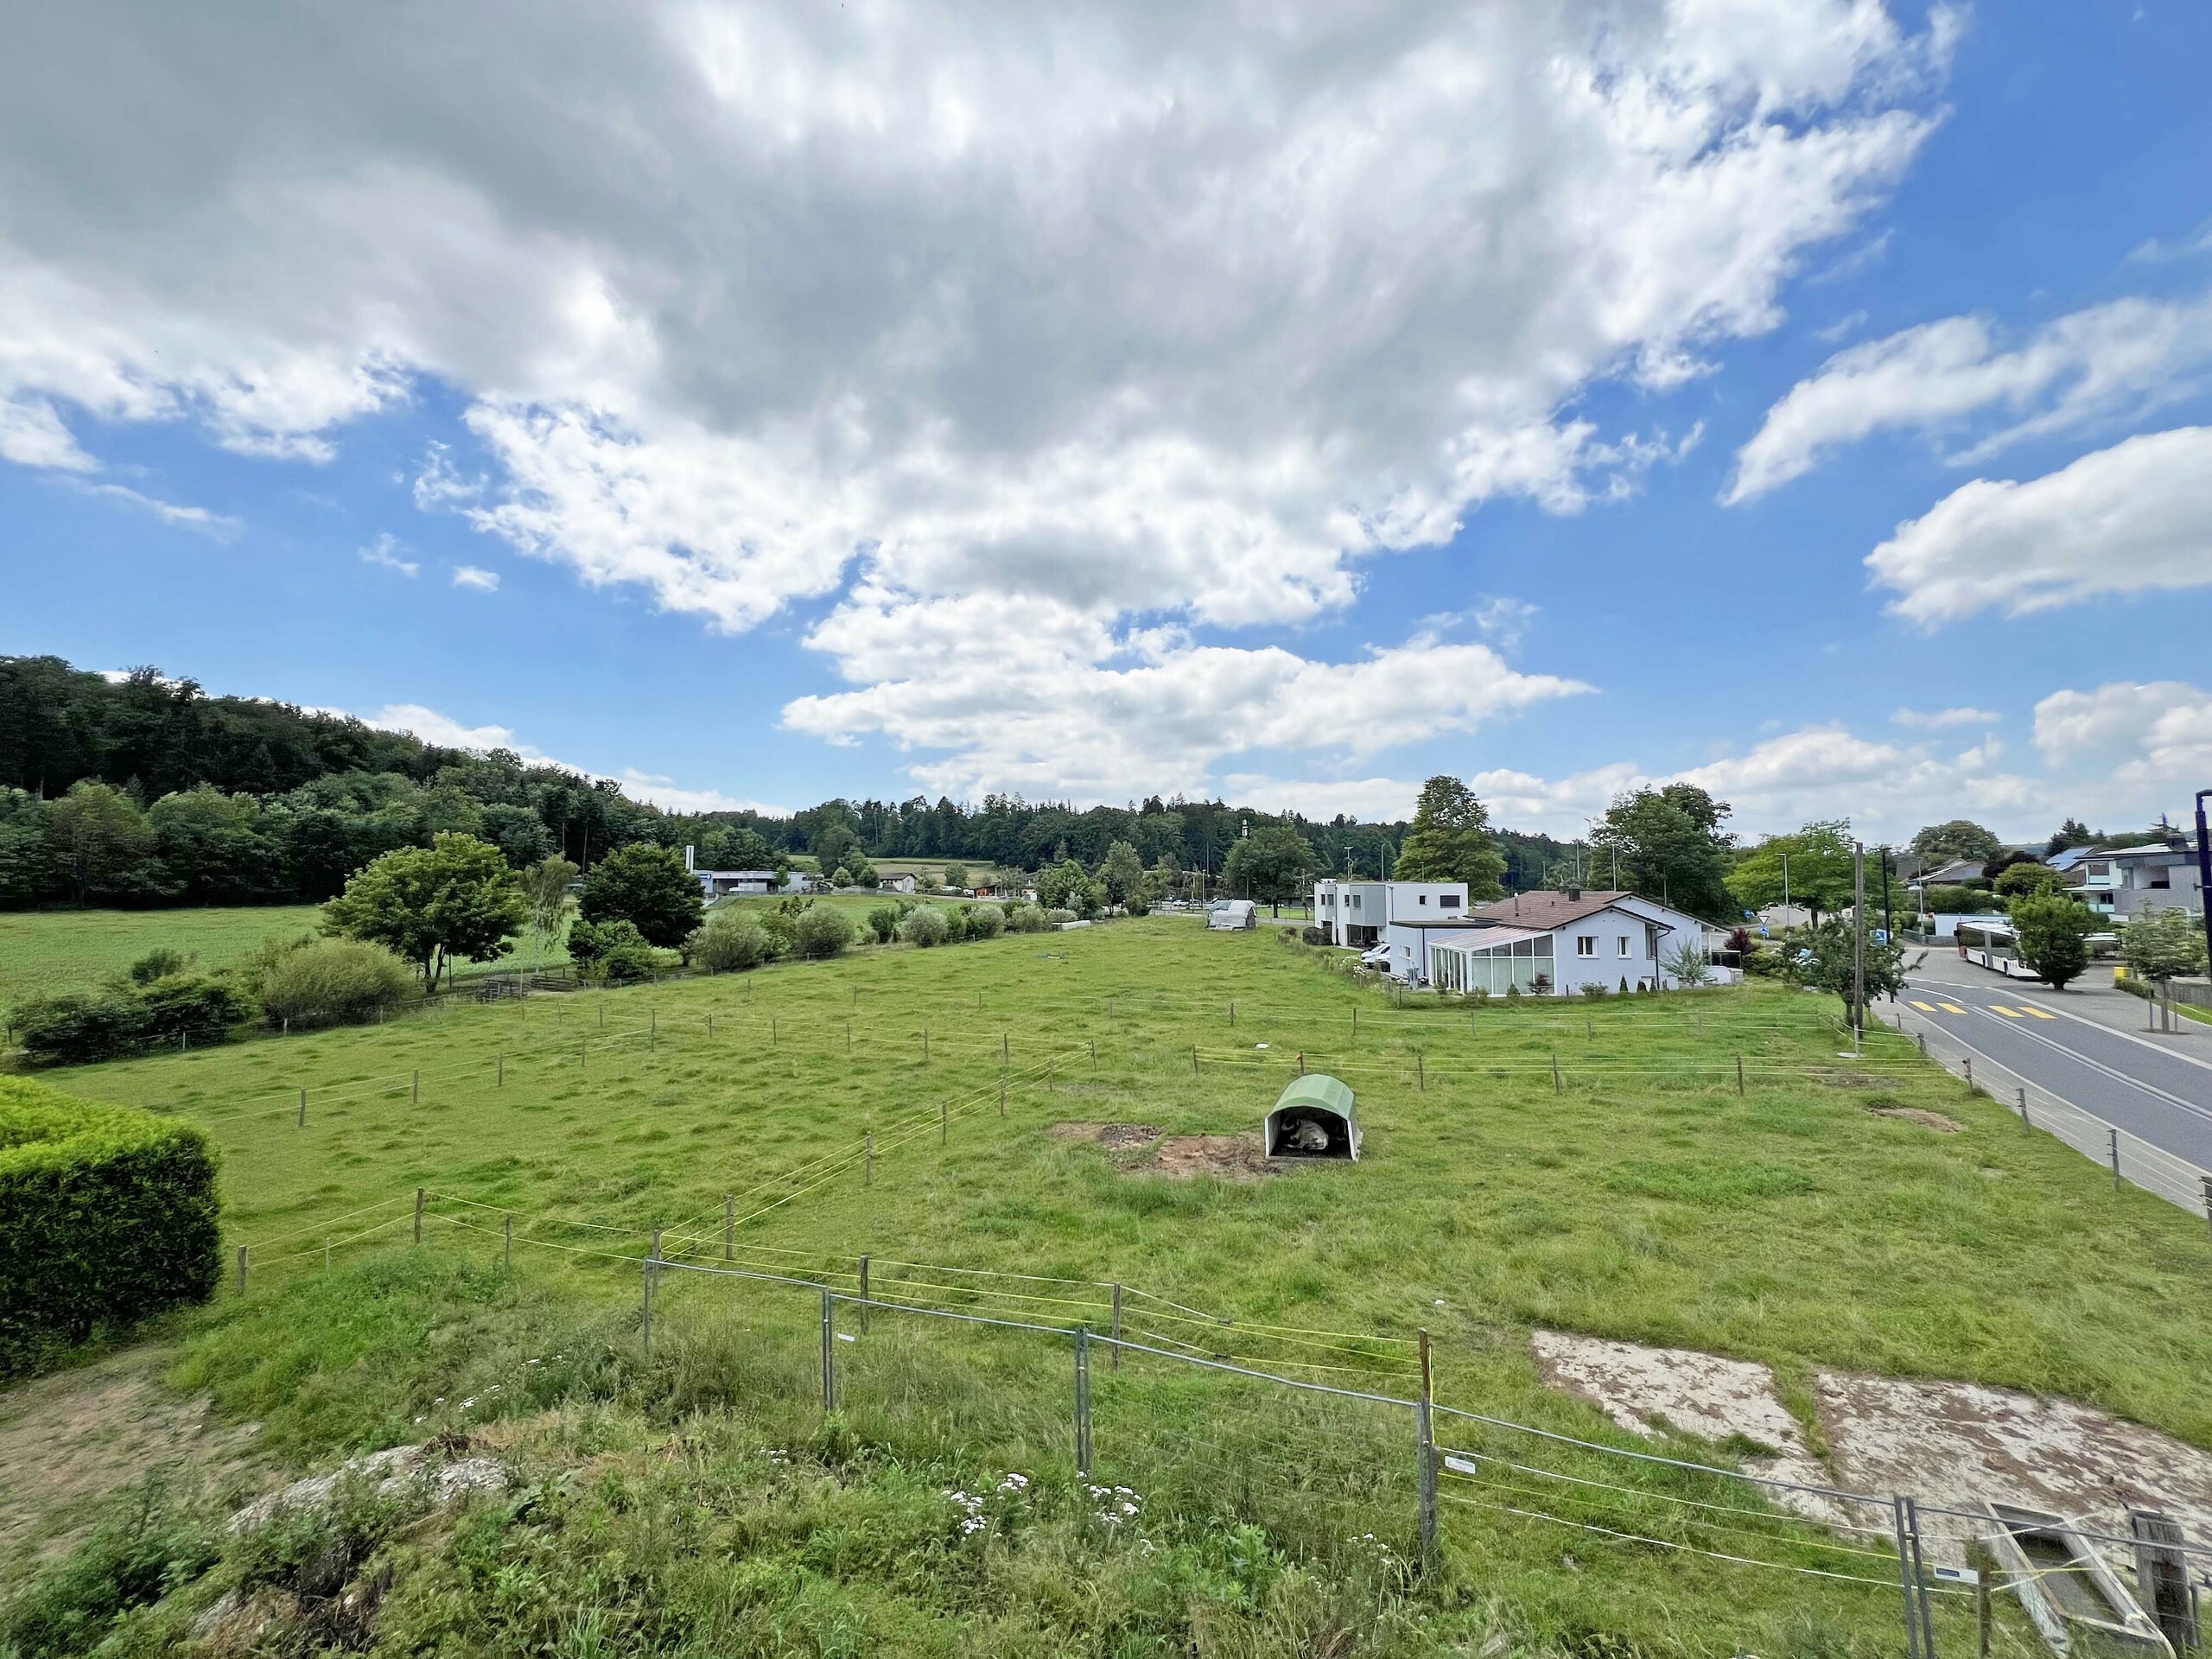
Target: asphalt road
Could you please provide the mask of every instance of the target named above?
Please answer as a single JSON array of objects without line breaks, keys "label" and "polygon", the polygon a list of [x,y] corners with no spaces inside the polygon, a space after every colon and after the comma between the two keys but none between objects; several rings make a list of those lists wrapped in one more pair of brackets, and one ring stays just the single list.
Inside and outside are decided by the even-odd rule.
[{"label": "asphalt road", "polygon": [[2054,992],[2038,984],[2009,979],[1934,950],[1918,969],[1910,971],[1900,1002],[1910,1022],[1925,1025],[2101,1121],[2204,1168],[2212,1168],[2212,1026],[2188,1022],[2172,1034],[2145,1030],[2148,1004],[2102,985]]}]

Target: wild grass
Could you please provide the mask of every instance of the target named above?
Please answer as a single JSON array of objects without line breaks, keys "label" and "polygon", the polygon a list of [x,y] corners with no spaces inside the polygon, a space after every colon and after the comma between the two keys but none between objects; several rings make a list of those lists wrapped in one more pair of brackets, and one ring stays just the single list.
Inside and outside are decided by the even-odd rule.
[{"label": "wild grass", "polygon": [[[1840,1058],[1834,1004],[1766,987],[1592,1003],[1397,1007],[1274,938],[1158,919],[481,1008],[59,1074],[65,1089],[193,1116],[223,1147],[232,1237],[255,1245],[250,1292],[209,1313],[181,1375],[302,1452],[511,1424],[528,1462],[625,1471],[583,1545],[530,1542],[524,1516],[498,1522],[481,1580],[455,1580],[466,1552],[423,1561],[462,1646],[577,1639],[574,1626],[484,1624],[499,1571],[593,1584],[586,1562],[659,1513],[727,1573],[642,1578],[704,1622],[605,1635],[609,1651],[768,1650],[769,1630],[847,1630],[864,1648],[987,1651],[1121,1651],[1205,1628],[1202,1652],[1312,1651],[1316,1608],[1360,1605],[1372,1651],[1469,1640],[1675,1651],[1847,1651],[1892,1646],[1895,1594],[1739,1567],[1512,1516],[1526,1507],[1719,1548],[1663,1495],[1447,1509],[1442,1586],[1389,1587],[1412,1543],[1410,1426],[1392,1408],[1314,1400],[1147,1360],[1093,1370],[1099,1480],[1140,1491],[1162,1529],[1153,1550],[1196,1540],[1172,1573],[1072,1509],[1067,1338],[925,1328],[916,1316],[878,1313],[867,1341],[840,1344],[842,1412],[825,1427],[818,1402],[819,1298],[806,1290],[664,1274],[652,1355],[639,1344],[639,1258],[651,1229],[694,1226],[717,1255],[724,1194],[739,1193],[741,1257],[817,1273],[918,1263],[1038,1274],[1040,1313],[1105,1325],[1108,1281],[1249,1324],[1433,1340],[1440,1400],[1603,1440],[1622,1438],[1597,1412],[1542,1386],[1525,1346],[1535,1324],[1765,1360],[1800,1403],[1818,1366],[1962,1378],[2071,1396],[2212,1446],[2202,1361],[2212,1321],[2212,1246],[2192,1218],[2101,1173],[1878,1032],[1863,1058]],[[1360,1163],[1301,1166],[1262,1181],[1170,1180],[1050,1130],[1067,1122],[1147,1123],[1179,1134],[1249,1131],[1300,1063],[1351,1083],[1367,1139]],[[1061,1505],[1008,1525],[1035,1548],[941,1561],[900,1527],[944,1524],[942,1488],[1027,1472]],[[1249,1526],[1281,1568],[1225,1613],[1207,1599]],[[879,1158],[811,1186],[806,1166],[874,1128]],[[1404,1397],[1407,1350],[1382,1345],[1344,1362]],[[432,1200],[429,1245],[401,1246],[417,1185],[491,1207]],[[806,1480],[747,1459],[821,1435]],[[321,1263],[321,1245],[385,1214],[400,1224]],[[1950,1135],[1867,1109],[1880,1104],[1940,1111],[1962,1126]],[[517,1217],[516,1273],[499,1272],[500,1211]]]},{"label": "wild grass", "polygon": [[132,911],[103,910],[0,912],[0,1013],[33,996],[86,989],[128,969],[131,963],[159,947],[195,957],[200,971],[227,966],[254,953],[265,938],[291,940],[316,931],[321,913],[315,906],[283,906]]}]

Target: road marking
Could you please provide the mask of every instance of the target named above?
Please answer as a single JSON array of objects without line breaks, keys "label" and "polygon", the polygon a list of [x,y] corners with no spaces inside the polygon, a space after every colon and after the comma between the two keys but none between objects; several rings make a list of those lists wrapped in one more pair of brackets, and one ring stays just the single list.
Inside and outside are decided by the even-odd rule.
[{"label": "road marking", "polygon": [[1962,1007],[1949,1001],[1942,1001],[1938,1004],[1943,1010],[1955,1014],[1963,1014],[1967,1012]]},{"label": "road marking", "polygon": [[2033,1005],[2023,1005],[2024,1013],[2037,1019],[2053,1021],[2056,1016]]},{"label": "road marking", "polygon": [[2052,1010],[2057,1019],[2070,1020],[2181,1062],[2206,1070],[2212,1070],[2212,1061],[2190,1054],[2163,1043],[2151,1041],[2143,1036],[2063,1008]]},{"label": "road marking", "polygon": [[[2212,1109],[2166,1090],[2044,1035],[2023,1032],[2026,1039],[2040,1044],[2110,1079],[2170,1104],[2201,1120],[2212,1122]],[[2137,1135],[2136,1138],[2154,1145],[2147,1136]],[[2195,1162],[2182,1154],[2169,1154],[2183,1157],[2183,1161]]]},{"label": "road marking", "polygon": [[1991,1011],[2009,1019],[2018,1020],[2024,1016],[2019,1012],[2011,1007],[2001,1005],[1990,1005]]},{"label": "road marking", "polygon": [[1936,1011],[1934,1005],[1916,1000],[1910,1000],[1910,1006],[1923,1013],[1932,1013]]}]

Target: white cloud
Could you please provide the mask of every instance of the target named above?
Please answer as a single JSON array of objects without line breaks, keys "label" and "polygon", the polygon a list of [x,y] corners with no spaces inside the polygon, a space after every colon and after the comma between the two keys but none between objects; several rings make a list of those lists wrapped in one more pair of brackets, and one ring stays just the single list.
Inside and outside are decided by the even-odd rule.
[{"label": "white cloud", "polygon": [[1956,464],[1975,464],[2021,438],[2082,429],[2114,417],[2139,416],[2202,385],[2212,365],[2212,296],[2183,302],[2125,299],[2078,311],[2048,323],[2017,349],[2001,352],[1989,323],[1976,316],[1954,316],[1840,352],[1771,408],[1759,430],[1738,452],[1737,474],[1724,499],[1734,504],[1773,489],[1811,470],[1833,449],[1884,430],[1911,429],[1945,435],[1961,432],[1973,417],[1995,412],[2005,424],[1948,458]]},{"label": "white cloud", "polygon": [[791,807],[732,796],[715,789],[683,789],[664,776],[626,769],[615,775],[626,794],[636,799],[651,802],[667,811],[687,814],[724,811],[751,811],[770,816],[790,816]]},{"label": "white cloud", "polygon": [[[855,688],[802,710],[806,728],[950,745],[948,775],[1034,776],[1090,739],[1087,690],[1141,700],[1170,681],[1217,697],[1229,747],[1178,737],[1189,715],[1149,712],[1129,748],[1165,733],[1179,766],[1275,729],[1336,740],[1284,686],[1364,685],[1385,671],[1255,652],[1170,649],[1160,628],[1298,624],[1351,602],[1368,558],[1448,538],[1469,512],[1501,496],[1566,512],[1627,493],[1696,438],[1601,430],[1573,411],[1593,383],[1622,376],[1656,393],[1708,371],[1726,341],[1776,326],[1780,286],[1821,247],[1856,231],[1927,137],[1958,15],[1942,7],[1909,40],[1877,0],[1688,0],[1633,9],[1592,0],[1277,7],[1259,29],[1247,9],[916,4],[792,12],[696,0],[608,10],[556,2],[520,31],[496,12],[455,11],[433,37],[391,29],[372,12],[137,17],[126,31],[82,9],[46,8],[0,62],[0,454],[81,470],[93,422],[197,420],[233,448],[313,459],[429,376],[463,397],[481,463],[435,452],[416,494],[524,551],[736,632],[803,600],[840,595],[815,635]],[[1000,613],[1040,620],[1065,660],[985,671]],[[940,649],[916,667],[878,638],[889,615]],[[1491,664],[1452,658],[1488,708],[1510,686]],[[56,79],[42,66],[97,58],[117,67],[94,82]],[[1107,667],[1141,638],[1160,660]]]},{"label": "white cloud", "polygon": [[2047,764],[2087,781],[2094,810],[2076,815],[2134,826],[2187,808],[2195,789],[2212,779],[2212,692],[2183,682],[2129,683],[2107,683],[2092,691],[2063,690],[2043,699],[2035,708],[2035,736]]},{"label": "white cloud", "polygon": [[372,544],[357,550],[357,556],[363,563],[394,570],[404,576],[413,578],[419,573],[419,563],[402,558],[397,550],[399,545],[396,537],[388,532],[380,534]]},{"label": "white cloud", "polygon": [[2094,598],[2212,585],[2212,428],[2194,427],[2133,437],[2030,482],[1978,480],[1955,491],[1920,518],[1904,523],[1865,561],[1876,583],[1897,591],[1893,612],[1930,627],[1995,607],[2013,615]]},{"label": "white cloud", "polygon": [[241,521],[232,516],[216,513],[202,506],[173,503],[121,485],[108,483],[92,484],[73,483],[73,486],[95,496],[118,501],[176,527],[191,530],[219,540],[226,540],[243,528]]},{"label": "white cloud", "polygon": [[2003,717],[1998,713],[1970,707],[1955,707],[1932,711],[1923,711],[1901,707],[1891,715],[1894,723],[1909,728],[1925,729],[1942,729],[1963,726],[1995,724]]},{"label": "white cloud", "polygon": [[1580,694],[1591,688],[1559,677],[1517,672],[1485,645],[1446,643],[1427,634],[1347,664],[1311,661],[1282,648],[1248,649],[1196,644],[1178,629],[1112,632],[1095,612],[1052,601],[984,594],[923,602],[881,589],[862,589],[816,628],[808,643],[836,657],[844,677],[861,690],[795,699],[784,709],[785,725],[837,743],[881,734],[905,747],[943,753],[912,769],[927,788],[973,798],[996,789],[1084,799],[1119,799],[1135,793],[1205,791],[1214,762],[1257,751],[1329,751],[1352,757],[1476,727],[1538,702]]},{"label": "white cloud", "polygon": [[500,585],[499,575],[493,570],[470,565],[461,565],[454,568],[452,576],[453,586],[486,592],[496,592]]}]

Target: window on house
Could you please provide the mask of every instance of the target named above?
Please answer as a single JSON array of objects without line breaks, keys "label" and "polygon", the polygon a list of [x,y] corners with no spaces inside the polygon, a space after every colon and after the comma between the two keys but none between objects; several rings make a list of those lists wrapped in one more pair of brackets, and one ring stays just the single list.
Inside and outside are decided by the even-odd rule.
[{"label": "window on house", "polygon": [[1630,936],[1618,936],[1618,950],[1619,957],[1625,958],[1631,957],[1632,953]]},{"label": "window on house", "polygon": [[1576,942],[1578,957],[1594,957],[1597,954],[1597,946],[1598,941],[1596,936],[1578,936]]},{"label": "window on house", "polygon": [[1444,894],[1440,899],[1440,908],[1457,909],[1459,905],[1459,897],[1455,894]]},{"label": "window on house", "polygon": [[1429,901],[1429,896],[1425,893],[1419,895],[1418,901],[1421,906],[1426,906]]}]

